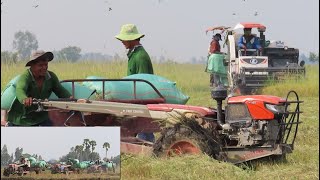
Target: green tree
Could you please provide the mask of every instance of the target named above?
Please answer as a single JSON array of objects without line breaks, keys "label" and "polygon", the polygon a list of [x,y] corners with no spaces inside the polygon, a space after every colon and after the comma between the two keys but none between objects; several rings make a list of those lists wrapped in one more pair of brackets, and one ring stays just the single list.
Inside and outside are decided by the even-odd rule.
[{"label": "green tree", "polygon": [[96,142],[97,141],[91,140],[89,143],[91,147],[91,152],[94,152],[95,146],[97,145]]},{"label": "green tree", "polygon": [[11,153],[10,160],[9,159],[9,164],[13,163],[14,161],[13,153]]},{"label": "green tree", "polygon": [[118,165],[118,163],[119,165],[121,160],[120,155],[117,156],[112,158],[111,156],[111,159],[112,161]]},{"label": "green tree", "polygon": [[77,153],[78,157],[79,160],[82,161],[82,156],[81,155],[83,154],[83,150],[84,146],[82,145],[76,145],[75,148],[75,152]]},{"label": "green tree", "polygon": [[92,162],[93,161],[100,159],[100,157],[99,153],[95,152],[91,152],[93,153],[90,153],[89,158]]},{"label": "green tree", "polygon": [[15,160],[13,161],[19,161],[21,156],[22,156],[23,150],[23,148],[21,148],[17,147],[15,151]]},{"label": "green tree", "polygon": [[70,152],[66,155],[62,156],[59,160],[61,162],[66,162],[69,158],[73,159],[77,159],[77,153],[75,151],[75,147],[71,147],[70,150]]},{"label": "green tree", "polygon": [[90,140],[88,139],[84,139],[83,144],[83,145],[85,149],[85,151],[88,151],[90,148]]},{"label": "green tree", "polygon": [[90,140],[88,139],[84,139],[83,143],[84,149],[83,156],[83,160],[89,160],[90,150],[90,142],[89,144]]},{"label": "green tree", "polygon": [[1,150],[1,166],[5,166],[9,164],[10,158],[10,156],[8,152],[7,147],[8,146],[4,145]]},{"label": "green tree", "polygon": [[35,35],[32,33],[28,31],[22,32],[24,31],[19,31],[14,34],[13,48],[17,51],[21,59],[24,60],[29,59],[32,50],[37,50],[38,48],[38,42]]},{"label": "green tree", "polygon": [[71,159],[77,159],[77,154],[74,152],[69,152],[67,155],[63,156],[58,160],[61,162],[68,162],[66,161],[70,158]]},{"label": "green tree", "polygon": [[107,154],[109,147],[110,149],[110,144],[107,142],[106,141],[103,145],[103,148],[107,149],[106,150],[106,157],[107,159]]},{"label": "green tree", "polygon": [[57,55],[59,57],[64,59],[68,61],[75,62],[81,57],[80,51],[81,53],[81,48],[74,46],[68,46],[68,47],[61,49]]},{"label": "green tree", "polygon": [[312,62],[319,62],[319,51],[318,53],[312,52],[310,52],[309,55],[309,60]]}]

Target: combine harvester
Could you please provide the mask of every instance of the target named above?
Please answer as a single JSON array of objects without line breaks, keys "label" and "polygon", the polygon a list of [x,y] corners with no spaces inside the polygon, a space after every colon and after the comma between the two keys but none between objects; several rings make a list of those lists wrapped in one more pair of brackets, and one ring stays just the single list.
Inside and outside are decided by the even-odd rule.
[{"label": "combine harvester", "polygon": [[[259,23],[238,23],[233,29],[223,26],[207,28],[206,32],[210,31],[221,30],[223,35],[225,33],[225,43],[227,46],[227,52],[225,58],[225,63],[227,67],[229,86],[230,90],[239,89],[241,94],[255,94],[269,81],[281,81],[289,77],[299,78],[305,76],[305,72],[304,61],[299,61],[299,49],[288,47],[283,41],[266,41],[264,33],[267,27]],[[252,28],[252,31],[257,31],[260,35],[252,34],[259,38],[260,44],[262,47],[261,51],[254,49],[240,49],[238,46],[238,40],[243,34],[243,28]]]}]

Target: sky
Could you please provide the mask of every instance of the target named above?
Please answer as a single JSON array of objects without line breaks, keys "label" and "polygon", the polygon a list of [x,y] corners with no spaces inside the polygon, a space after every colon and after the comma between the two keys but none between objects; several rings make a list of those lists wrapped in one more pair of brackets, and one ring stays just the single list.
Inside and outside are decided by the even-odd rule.
[{"label": "sky", "polygon": [[162,56],[180,62],[188,61],[192,58],[206,57],[209,44],[212,38],[212,33],[205,34],[205,30],[209,27],[222,25],[233,27],[239,22],[256,22],[264,24],[267,28],[265,35],[267,40],[282,40],[289,46],[299,48],[302,53],[319,52],[319,0],[225,0],[221,1],[213,0],[88,0],[1,0],[1,50],[12,50],[12,43],[15,32],[27,30],[35,34],[39,43],[39,48],[48,51],[61,49],[68,46],[77,46],[83,49],[81,53],[92,52],[98,52],[111,55],[118,54],[122,57],[126,56],[126,51],[121,42],[114,38],[120,31],[121,25],[129,23],[136,24],[139,32],[146,35],[140,41],[151,57],[156,57]]},{"label": "sky", "polygon": [[6,143],[9,154],[14,153],[17,147],[23,148],[23,153],[36,154],[41,155],[44,160],[56,159],[57,160],[62,156],[68,153],[72,147],[83,144],[83,139],[95,140],[97,144],[95,151],[99,154],[102,159],[105,157],[105,149],[101,147],[103,147],[104,142],[108,142],[110,145],[108,152],[108,158],[113,157],[120,155],[120,127],[1,127],[1,149]]}]

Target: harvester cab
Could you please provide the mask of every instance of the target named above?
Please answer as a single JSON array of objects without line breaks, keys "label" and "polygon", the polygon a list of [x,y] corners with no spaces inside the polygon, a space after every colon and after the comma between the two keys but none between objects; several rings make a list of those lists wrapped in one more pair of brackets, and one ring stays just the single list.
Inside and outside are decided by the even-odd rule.
[{"label": "harvester cab", "polygon": [[[257,23],[239,23],[229,32],[227,40],[228,50],[228,76],[230,89],[239,89],[241,94],[254,94],[265,85],[267,81],[274,81],[283,80],[285,76],[290,74],[303,75],[305,74],[305,69],[303,66],[304,62],[299,62],[299,50],[285,46],[283,42],[279,41],[266,41],[264,33],[267,30],[265,25]],[[252,34],[259,39],[259,42],[262,48],[261,50],[253,49],[242,49],[238,47],[239,38],[242,37],[242,33],[237,31],[247,28],[250,28],[255,31],[260,35]]]},{"label": "harvester cab", "polygon": [[[262,86],[264,82],[261,82],[260,77],[267,77],[268,72],[258,72],[253,69],[259,68],[268,69],[268,56],[262,56],[262,51],[255,49],[242,49],[238,47],[238,42],[243,34],[239,33],[236,33],[236,30],[247,28],[257,29],[260,32],[259,41],[262,47],[264,43],[265,39],[264,33],[266,29],[265,25],[253,23],[239,23],[234,27],[233,31],[230,31],[228,38],[228,53],[230,58],[229,61],[228,71],[229,85],[231,90],[239,87],[241,94],[249,94],[254,88]],[[252,70],[247,71],[248,68]],[[257,37],[254,33],[253,35]]]}]

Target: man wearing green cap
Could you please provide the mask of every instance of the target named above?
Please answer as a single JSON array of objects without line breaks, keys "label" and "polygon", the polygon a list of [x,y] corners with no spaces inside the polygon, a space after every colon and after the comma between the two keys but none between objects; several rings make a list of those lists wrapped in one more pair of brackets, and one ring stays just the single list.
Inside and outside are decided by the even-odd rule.
[{"label": "man wearing green cap", "polygon": [[53,60],[53,53],[39,50],[32,53],[31,59],[26,65],[26,67],[30,66],[30,68],[26,70],[20,75],[18,80],[16,84],[16,97],[8,113],[8,126],[50,126],[51,122],[48,116],[48,111],[43,111],[37,112],[37,105],[33,105],[33,98],[42,99],[48,99],[53,91],[58,97],[67,98],[72,97],[70,93],[61,85],[56,75],[52,72],[47,70],[49,61]]},{"label": "man wearing green cap", "polygon": [[[126,24],[122,26],[119,34],[114,37],[116,38],[122,42],[125,47],[125,48],[129,50],[127,54],[128,58],[128,64],[127,75],[138,74],[142,73],[149,74],[153,74],[153,68],[150,57],[143,47],[140,42],[140,39],[145,36],[144,34],[140,34],[137,29],[137,27],[133,24]],[[154,142],[155,138],[153,133],[139,133],[138,136],[141,140],[142,139],[149,141]]]}]

